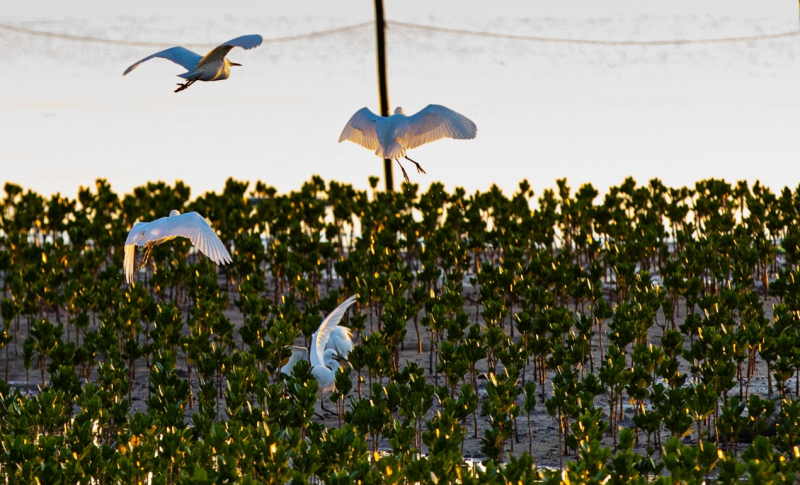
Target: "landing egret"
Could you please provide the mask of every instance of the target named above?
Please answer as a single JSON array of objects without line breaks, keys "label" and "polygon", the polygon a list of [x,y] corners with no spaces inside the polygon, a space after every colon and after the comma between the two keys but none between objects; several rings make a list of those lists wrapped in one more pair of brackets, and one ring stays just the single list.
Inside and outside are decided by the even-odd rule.
[{"label": "landing egret", "polygon": [[405,155],[405,151],[442,138],[465,139],[472,139],[476,137],[477,131],[476,125],[463,115],[443,106],[431,104],[412,116],[406,116],[401,107],[396,108],[394,114],[388,117],[384,117],[377,115],[365,107],[355,113],[342,131],[339,142],[349,140],[374,151],[379,158],[396,160],[400,166],[406,181],[410,180],[399,159],[404,158],[415,164],[419,173],[426,173],[419,164]]},{"label": "landing egret", "polygon": [[[312,337],[311,348],[311,372],[319,384],[319,392],[324,393],[333,389],[335,381],[335,373],[340,361],[344,361],[352,348],[352,343],[349,329],[338,325],[348,308],[356,301],[357,295],[353,295],[342,303],[326,317]],[[291,374],[292,369],[297,362],[308,357],[308,350],[303,347],[292,346],[290,359],[281,369],[282,373]],[[326,410],[324,406],[324,401],[321,401],[322,408]]]},{"label": "landing egret", "polygon": [[262,43],[262,36],[253,34],[235,38],[216,47],[203,57],[183,47],[177,46],[153,54],[133,64],[124,71],[123,76],[129,73],[142,63],[156,57],[167,59],[184,67],[188,72],[178,75],[188,81],[184,83],[178,83],[179,88],[175,90],[176,93],[186,89],[196,81],[214,81],[227,79],[230,75],[230,66],[241,66],[241,64],[231,62],[225,57],[232,48],[239,47],[250,49],[257,47]]},{"label": "landing egret", "polygon": [[[138,222],[134,224],[125,242],[125,249],[124,266],[126,279],[129,284],[133,283],[134,273],[145,265],[154,246],[171,240],[180,237],[188,238],[195,247],[217,264],[231,263],[232,259],[222,242],[206,220],[196,212],[191,212],[183,214],[176,210],[172,210],[168,217],[161,218],[151,222]],[[136,246],[144,247],[145,251],[140,263],[134,268]]]},{"label": "landing egret", "polygon": [[[353,347],[351,336],[351,331],[349,328],[337,325],[331,333],[330,337],[325,347],[326,350],[330,349],[334,350],[337,355],[346,359]],[[281,372],[288,375],[292,374],[293,368],[296,363],[302,360],[308,360],[308,349],[301,346],[290,346],[291,354],[286,364],[281,367]],[[331,358],[326,364],[338,365],[336,359]]]}]

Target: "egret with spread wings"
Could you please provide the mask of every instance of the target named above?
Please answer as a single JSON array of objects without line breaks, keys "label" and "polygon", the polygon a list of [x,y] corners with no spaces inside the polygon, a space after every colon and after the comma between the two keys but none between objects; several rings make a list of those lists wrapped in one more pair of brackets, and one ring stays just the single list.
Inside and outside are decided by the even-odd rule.
[{"label": "egret with spread wings", "polygon": [[[151,222],[136,222],[130,231],[125,244],[124,267],[126,279],[129,284],[133,283],[134,273],[145,265],[154,246],[171,240],[180,237],[188,238],[195,247],[217,264],[229,263],[233,260],[222,242],[206,220],[196,212],[181,214],[176,210],[172,210],[168,217],[161,218]],[[135,267],[135,250],[136,246],[145,247],[145,252],[139,264]]]},{"label": "egret with spread wings", "polygon": [[188,81],[184,83],[178,83],[179,88],[175,90],[176,93],[186,89],[196,81],[214,81],[227,79],[230,75],[230,66],[242,66],[225,58],[229,51],[235,47],[241,47],[245,49],[253,49],[262,43],[262,36],[253,34],[235,38],[216,47],[203,57],[183,47],[177,46],[153,54],[133,64],[124,71],[123,76],[129,73],[144,62],[153,58],[164,58],[184,67],[188,72],[178,75]]},{"label": "egret with spread wings", "polygon": [[410,181],[399,159],[405,158],[416,165],[418,172],[425,173],[420,164],[407,157],[406,150],[418,147],[424,144],[444,138],[461,139],[472,139],[476,137],[477,127],[470,119],[444,106],[432,104],[412,116],[406,116],[402,108],[398,107],[393,115],[386,117],[377,115],[365,107],[355,113],[345,127],[338,142],[349,140],[374,151],[379,158],[396,160],[400,166],[406,181]]},{"label": "egret with spread wings", "polygon": [[[319,384],[319,392],[328,392],[333,388],[335,381],[335,373],[339,366],[339,361],[346,360],[347,356],[353,347],[349,329],[338,325],[349,307],[356,301],[357,295],[353,295],[342,303],[326,317],[312,337],[311,346],[311,372]],[[308,358],[308,350],[303,347],[293,346],[291,350],[291,355],[288,362],[281,368],[281,372],[291,375],[292,369],[297,362]],[[320,401],[324,410],[324,401]]]}]

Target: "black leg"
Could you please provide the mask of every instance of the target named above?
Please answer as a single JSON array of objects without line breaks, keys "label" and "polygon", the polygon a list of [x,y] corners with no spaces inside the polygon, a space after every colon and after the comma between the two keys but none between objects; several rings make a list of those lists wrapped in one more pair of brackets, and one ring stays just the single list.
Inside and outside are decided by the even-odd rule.
[{"label": "black leg", "polygon": [[415,164],[419,173],[424,173],[426,174],[425,170],[423,169],[422,168],[418,163],[406,156],[405,157],[405,158]]},{"label": "black leg", "polygon": [[410,180],[404,168],[400,162],[398,158],[397,160],[396,160],[401,169],[406,182],[409,182],[410,184]]},{"label": "black leg", "polygon": [[321,400],[320,398],[320,403],[322,410],[328,413],[331,413],[331,411],[327,409],[324,405],[324,398],[322,398]]},{"label": "black leg", "polygon": [[183,84],[180,83],[176,84],[180,87],[174,91],[176,93],[186,89],[193,84],[196,80],[190,80]]}]

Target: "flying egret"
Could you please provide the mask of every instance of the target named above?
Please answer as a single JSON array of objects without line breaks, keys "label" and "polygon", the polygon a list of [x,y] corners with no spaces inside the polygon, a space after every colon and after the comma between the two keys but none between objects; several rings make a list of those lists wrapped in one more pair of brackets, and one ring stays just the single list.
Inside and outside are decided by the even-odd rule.
[{"label": "flying egret", "polygon": [[383,117],[375,114],[366,107],[356,112],[350,119],[342,132],[339,141],[349,140],[374,151],[379,158],[396,160],[400,166],[406,181],[410,180],[399,159],[404,158],[415,164],[419,173],[426,173],[419,164],[407,156],[405,151],[442,138],[465,139],[472,139],[476,137],[477,131],[476,125],[463,115],[443,106],[431,104],[412,116],[406,116],[401,107],[396,108],[394,114],[388,117]]},{"label": "flying egret", "polygon": [[[352,349],[352,343],[349,329],[338,325],[348,308],[356,301],[357,295],[353,295],[342,303],[326,317],[312,337],[311,348],[311,372],[319,384],[319,392],[323,393],[332,390],[335,382],[335,373],[340,361],[346,360],[347,355]],[[292,353],[287,364],[281,368],[281,372],[291,374],[293,366],[299,361],[306,359],[309,351],[303,347],[291,346]],[[322,408],[327,411],[324,406],[324,401],[321,401]]]},{"label": "flying egret", "polygon": [[124,71],[123,76],[128,74],[142,63],[156,57],[167,59],[184,67],[188,72],[178,75],[187,80],[184,84],[178,83],[179,88],[175,90],[176,93],[186,89],[196,81],[214,81],[227,79],[230,75],[230,66],[241,66],[241,64],[231,62],[225,57],[232,48],[239,47],[250,49],[257,47],[262,43],[262,36],[253,34],[235,38],[216,47],[203,57],[183,47],[177,46],[153,54],[133,64]]},{"label": "flying egret", "polygon": [[[171,240],[180,237],[188,238],[195,247],[217,264],[231,263],[232,259],[222,242],[206,220],[196,212],[191,212],[183,214],[176,210],[172,210],[168,217],[161,218],[151,222],[138,222],[134,224],[125,242],[125,249],[124,266],[126,279],[129,284],[133,283],[134,272],[139,270],[145,265],[154,246]],[[145,251],[140,263],[134,268],[136,246],[144,247]]]}]

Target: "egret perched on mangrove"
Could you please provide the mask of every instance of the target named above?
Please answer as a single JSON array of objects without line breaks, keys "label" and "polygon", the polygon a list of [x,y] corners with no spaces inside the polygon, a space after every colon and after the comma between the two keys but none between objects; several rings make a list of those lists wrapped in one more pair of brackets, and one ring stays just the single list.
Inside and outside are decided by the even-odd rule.
[{"label": "egret perched on mangrove", "polygon": [[184,84],[178,83],[179,88],[175,90],[176,93],[186,89],[196,81],[215,81],[227,79],[230,75],[230,66],[242,66],[225,58],[229,51],[235,47],[241,47],[245,49],[253,49],[262,43],[262,36],[253,34],[238,37],[216,47],[203,57],[183,47],[177,46],[153,54],[133,64],[124,71],[123,76],[128,74],[142,63],[156,57],[167,59],[184,67],[188,72],[178,75],[187,80]]},{"label": "egret perched on mangrove", "polygon": [[396,108],[394,114],[388,117],[379,116],[365,107],[356,112],[350,119],[342,132],[339,141],[349,140],[374,151],[379,158],[396,160],[400,166],[406,181],[410,180],[399,159],[404,158],[415,164],[418,172],[425,173],[420,164],[409,158],[405,151],[442,138],[463,139],[472,139],[476,137],[477,127],[470,119],[444,106],[431,104],[412,116],[406,116],[401,107]]},{"label": "egret perched on mangrove", "polygon": [[[353,347],[351,339],[350,329],[338,325],[349,307],[356,301],[357,295],[353,295],[342,303],[326,317],[312,337],[311,346],[311,372],[319,384],[319,392],[323,393],[331,390],[335,382],[335,373],[339,366],[339,361],[346,361],[347,356]],[[306,359],[309,351],[303,347],[291,346],[292,353],[287,364],[280,369],[282,373],[291,374],[293,367],[298,361]],[[324,401],[321,401],[322,408],[326,410],[324,406]]]},{"label": "egret perched on mangrove", "polygon": [[[229,263],[233,260],[222,242],[206,220],[196,212],[190,212],[183,214],[176,210],[172,210],[168,217],[161,218],[151,222],[136,222],[129,233],[125,243],[124,269],[127,282],[131,284],[134,278],[134,271],[138,271],[145,265],[154,246],[171,240],[180,237],[188,238],[195,247],[217,264]],[[139,264],[134,269],[135,261],[135,246],[145,247],[145,251]]]}]

